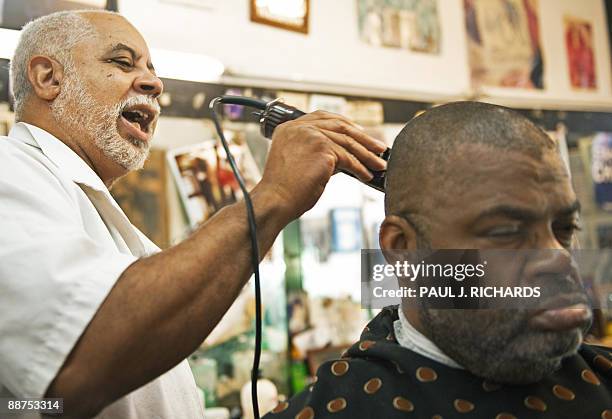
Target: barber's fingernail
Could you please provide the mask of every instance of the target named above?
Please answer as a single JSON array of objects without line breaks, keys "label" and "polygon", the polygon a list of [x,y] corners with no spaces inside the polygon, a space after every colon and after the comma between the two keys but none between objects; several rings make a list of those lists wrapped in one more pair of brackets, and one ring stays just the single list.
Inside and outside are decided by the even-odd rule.
[{"label": "barber's fingernail", "polygon": [[377,157],[376,162],[377,162],[378,170],[383,170],[387,168],[387,162],[383,159]]}]

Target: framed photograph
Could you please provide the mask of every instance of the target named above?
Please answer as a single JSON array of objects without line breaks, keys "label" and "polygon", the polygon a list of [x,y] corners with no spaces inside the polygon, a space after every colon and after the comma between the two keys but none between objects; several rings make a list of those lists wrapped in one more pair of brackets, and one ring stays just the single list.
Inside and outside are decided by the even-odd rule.
[{"label": "framed photograph", "polygon": [[2,0],[0,3],[0,27],[10,29],[20,29],[28,22],[39,17],[59,11],[85,9],[104,9],[117,11],[117,0],[49,0],[45,1],[37,0]]},{"label": "framed photograph", "polygon": [[545,64],[540,42],[540,13],[539,0],[463,0],[468,49],[468,56],[471,73],[471,82],[474,87],[484,86],[532,89],[544,89],[543,77]]},{"label": "framed photograph", "polygon": [[361,40],[373,46],[382,46],[408,50],[416,52],[435,54],[439,53],[441,48],[441,25],[438,10],[438,0],[415,0],[407,1],[385,0],[356,0],[359,32]]},{"label": "framed photograph", "polygon": [[[181,200],[191,227],[195,228],[223,207],[236,202],[242,198],[242,193],[235,177],[230,167],[225,151],[220,143],[212,140],[168,151],[167,156],[169,167],[177,186]],[[250,153],[245,141],[243,132],[226,130],[225,135],[230,144],[230,150],[242,174],[248,189],[253,188],[260,178],[260,173]]]},{"label": "framed photograph", "polygon": [[570,83],[573,89],[597,89],[595,57],[592,22],[575,17],[565,16],[564,20],[565,40],[568,63],[568,68]]},{"label": "framed photograph", "polygon": [[307,34],[309,26],[309,12],[310,0],[250,0],[250,17],[251,21],[272,26],[279,28],[302,33]]}]

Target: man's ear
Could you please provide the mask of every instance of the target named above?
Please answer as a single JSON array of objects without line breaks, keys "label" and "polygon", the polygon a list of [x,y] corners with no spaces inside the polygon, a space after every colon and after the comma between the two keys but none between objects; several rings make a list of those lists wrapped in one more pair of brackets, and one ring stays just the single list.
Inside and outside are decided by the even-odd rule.
[{"label": "man's ear", "polygon": [[417,233],[412,225],[405,218],[394,215],[388,215],[384,220],[379,231],[379,244],[387,263],[394,264],[405,259],[405,251],[412,251],[417,250]]},{"label": "man's ear", "polygon": [[389,215],[384,219],[379,232],[379,240],[380,248],[384,250],[403,250],[412,251],[417,249],[417,233],[411,224],[405,218],[395,215]]},{"label": "man's ear", "polygon": [[55,99],[60,92],[60,85],[64,75],[62,66],[56,61],[50,57],[37,55],[31,58],[28,67],[28,77],[36,96],[45,101],[51,101]]}]

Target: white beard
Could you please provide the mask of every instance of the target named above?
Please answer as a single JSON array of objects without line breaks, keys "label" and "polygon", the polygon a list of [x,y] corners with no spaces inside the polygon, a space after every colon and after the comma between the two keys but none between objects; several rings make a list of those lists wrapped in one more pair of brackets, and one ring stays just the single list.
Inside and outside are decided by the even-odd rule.
[{"label": "white beard", "polygon": [[121,137],[117,128],[117,123],[123,109],[138,104],[147,104],[158,108],[157,102],[149,96],[140,96],[132,97],[113,106],[99,104],[88,91],[74,69],[72,63],[66,63],[65,68],[65,75],[60,93],[50,106],[53,117],[59,125],[67,128],[71,135],[84,137],[84,141],[93,141],[96,146],[105,156],[125,169],[130,171],[142,168],[149,154],[150,144],[131,137],[127,140]]}]

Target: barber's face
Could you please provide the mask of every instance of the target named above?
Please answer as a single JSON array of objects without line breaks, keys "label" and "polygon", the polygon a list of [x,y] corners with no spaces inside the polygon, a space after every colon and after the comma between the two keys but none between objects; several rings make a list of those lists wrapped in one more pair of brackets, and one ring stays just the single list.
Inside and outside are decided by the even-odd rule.
[{"label": "barber's face", "polygon": [[[502,152],[469,145],[462,155],[470,157],[458,160],[453,179],[460,179],[459,186],[454,183],[452,193],[443,194],[427,218],[431,228],[428,239],[434,249],[483,249],[485,255],[487,249],[516,250],[523,259],[521,263],[503,264],[489,264],[487,279],[495,282],[481,285],[510,286],[540,286],[548,290],[554,282],[557,292],[546,294],[541,304],[554,306],[555,310],[498,309],[494,310],[446,310],[426,309],[421,313],[423,326],[439,347],[475,374],[497,381],[518,383],[535,381],[558,367],[562,358],[576,350],[582,339],[582,331],[590,323],[590,309],[575,304],[587,301],[568,251],[574,242],[578,226],[579,206],[563,162],[555,151],[545,151],[541,158],[515,152]],[[524,252],[545,249],[552,251]]]},{"label": "barber's face", "polygon": [[159,114],[159,106],[156,99],[162,92],[163,86],[161,80],[156,76],[147,46],[138,32],[124,19],[118,16],[97,14],[89,17],[101,36],[80,44],[73,50],[73,68],[67,68],[60,95],[54,102],[52,107],[58,120],[86,138],[89,143],[94,142],[101,154],[100,158],[105,158],[127,170],[137,169],[142,166],[147,156]]}]

